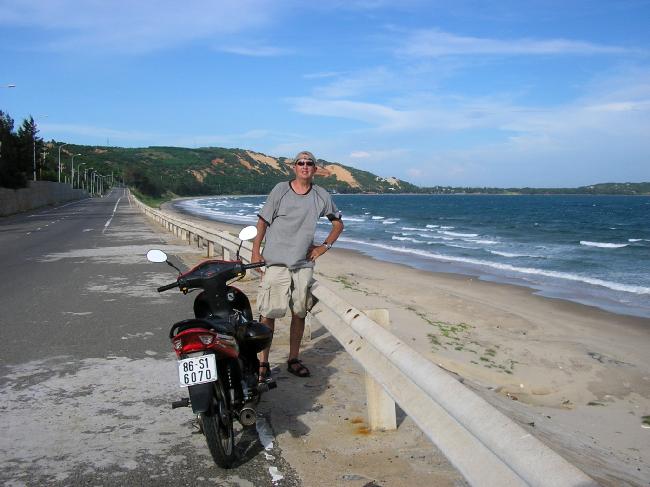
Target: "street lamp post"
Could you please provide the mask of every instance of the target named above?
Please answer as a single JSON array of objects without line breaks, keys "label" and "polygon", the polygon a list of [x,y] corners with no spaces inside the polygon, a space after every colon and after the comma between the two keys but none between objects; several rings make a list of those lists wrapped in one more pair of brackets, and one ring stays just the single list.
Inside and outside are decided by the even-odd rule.
[{"label": "street lamp post", "polygon": [[81,172],[80,167],[88,163],[80,163],[79,165],[78,163],[76,174],[77,172],[77,188],[79,188],[83,189],[81,185],[82,181],[81,180]]},{"label": "street lamp post", "polygon": [[40,169],[40,173],[39,175],[41,179],[43,178],[42,171],[42,170],[46,165],[46,157],[48,154],[48,152],[47,151],[43,151],[42,154],[42,164]]},{"label": "street lamp post", "polygon": [[74,157],[77,156],[81,156],[81,154],[79,153],[77,154],[73,154],[71,158],[71,188],[74,189]]},{"label": "street lamp post", "polygon": [[62,144],[58,149],[58,181],[60,184],[61,180],[61,149],[69,144]]},{"label": "street lamp post", "polygon": [[99,197],[103,197],[104,189],[104,182],[107,177],[108,179],[108,176],[102,175],[98,173],[95,173],[96,178],[95,183],[95,191],[101,196]]},{"label": "street lamp post", "polygon": [[[93,170],[95,169],[93,168],[85,168],[84,171],[84,186],[87,192],[89,189],[88,180],[87,175],[88,171]],[[91,190],[89,193],[90,193],[92,197],[92,193]],[[92,177],[92,172],[91,174],[91,179]]]}]

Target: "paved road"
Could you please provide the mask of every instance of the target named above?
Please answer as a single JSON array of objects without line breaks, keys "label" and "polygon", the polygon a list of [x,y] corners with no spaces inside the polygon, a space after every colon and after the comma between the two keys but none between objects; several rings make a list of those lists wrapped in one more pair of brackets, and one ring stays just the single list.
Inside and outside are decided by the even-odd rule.
[{"label": "paved road", "polygon": [[144,255],[149,248],[161,248],[170,254],[188,249],[167,244],[164,236],[153,231],[127,199],[123,189],[114,189],[108,197],[76,202],[6,218],[0,219],[0,469],[5,485],[211,485],[232,486],[299,485],[294,471],[283,459],[277,446],[265,451],[254,430],[241,436],[241,465],[227,472],[214,466],[202,436],[193,432],[191,409],[170,410],[169,402],[185,395],[176,383],[174,358],[166,335],[171,323],[186,316],[191,309],[189,300],[178,293],[157,294],[154,287],[174,280],[171,268],[146,262]]}]

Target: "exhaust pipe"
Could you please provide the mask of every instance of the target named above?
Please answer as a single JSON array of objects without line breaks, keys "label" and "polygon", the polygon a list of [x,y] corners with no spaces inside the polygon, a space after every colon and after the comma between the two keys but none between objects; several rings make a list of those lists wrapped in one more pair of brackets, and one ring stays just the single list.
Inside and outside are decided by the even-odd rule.
[{"label": "exhaust pipe", "polygon": [[253,407],[249,405],[245,405],[242,409],[239,414],[239,422],[244,426],[251,426],[255,424],[257,415],[256,411]]},{"label": "exhaust pipe", "polygon": [[190,403],[190,402],[189,398],[183,398],[179,400],[172,402],[171,406],[173,410],[174,409],[182,407],[189,407]]}]

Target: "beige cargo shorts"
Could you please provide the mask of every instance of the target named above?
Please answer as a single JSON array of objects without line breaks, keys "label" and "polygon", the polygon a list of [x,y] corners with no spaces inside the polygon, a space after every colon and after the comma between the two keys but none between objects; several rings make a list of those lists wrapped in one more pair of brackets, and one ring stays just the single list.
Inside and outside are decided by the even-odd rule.
[{"label": "beige cargo shorts", "polygon": [[257,300],[258,309],[261,316],[272,319],[283,318],[289,308],[299,318],[304,318],[315,302],[310,291],[313,280],[313,267],[295,269],[291,270],[283,266],[269,266],[266,270],[260,284]]}]

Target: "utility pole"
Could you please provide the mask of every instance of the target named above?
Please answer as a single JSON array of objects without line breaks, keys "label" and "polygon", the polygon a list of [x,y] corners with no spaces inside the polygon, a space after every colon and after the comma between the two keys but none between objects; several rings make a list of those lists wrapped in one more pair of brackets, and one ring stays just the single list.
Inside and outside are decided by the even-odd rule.
[{"label": "utility pole", "polygon": [[61,149],[64,147],[68,145],[69,144],[62,144],[58,149],[58,181],[60,184],[61,180]]},{"label": "utility pole", "polygon": [[79,153],[77,154],[73,154],[71,158],[71,188],[74,189],[74,173],[75,175],[74,168],[74,160],[75,156],[79,156],[83,155]]},{"label": "utility pole", "polygon": [[47,151],[43,151],[42,154],[42,164],[40,168],[40,172],[39,175],[42,181],[43,177],[42,172],[43,167],[45,167],[46,163],[46,157],[48,153]]}]

